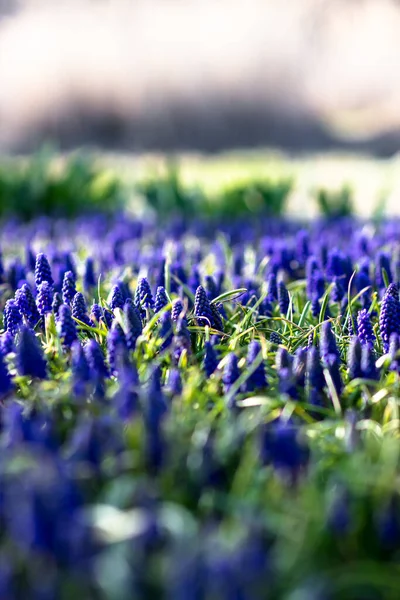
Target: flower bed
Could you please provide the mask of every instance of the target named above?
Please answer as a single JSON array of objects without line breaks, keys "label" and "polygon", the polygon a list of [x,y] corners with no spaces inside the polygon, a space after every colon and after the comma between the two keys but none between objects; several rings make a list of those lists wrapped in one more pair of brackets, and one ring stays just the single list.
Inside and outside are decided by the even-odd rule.
[{"label": "flower bed", "polygon": [[91,216],[71,221],[39,219],[28,224],[3,223],[0,284],[3,331],[0,337],[1,450],[0,469],[0,598],[238,598],[395,598],[400,584],[398,565],[400,535],[399,476],[399,442],[400,222],[390,221],[373,226],[350,218],[302,224],[261,216],[255,220],[208,222],[195,219],[164,222]]}]

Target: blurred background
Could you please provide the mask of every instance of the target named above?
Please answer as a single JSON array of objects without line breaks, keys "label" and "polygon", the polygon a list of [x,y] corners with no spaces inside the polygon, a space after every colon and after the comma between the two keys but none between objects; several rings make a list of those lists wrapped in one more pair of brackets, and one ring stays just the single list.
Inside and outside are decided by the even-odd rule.
[{"label": "blurred background", "polygon": [[[335,201],[311,203],[321,188],[333,189],[341,209],[367,214],[400,213],[400,2],[391,0],[178,0],[0,0],[0,217],[10,205],[25,215],[73,205],[77,211],[84,193],[103,200],[110,197],[110,179],[103,173],[106,168],[133,185],[144,178],[169,176],[169,158],[179,162],[179,183],[191,189],[185,200],[192,202],[194,186],[207,196],[237,180],[260,181],[263,203],[268,205],[271,176],[282,191],[291,178],[287,207],[292,214],[311,216]],[[139,192],[169,209],[183,204],[174,176],[158,185],[153,182]],[[54,163],[49,160],[49,147],[57,161],[78,148],[101,159],[101,174],[79,161],[70,165],[54,184]],[[26,172],[10,163],[10,157],[34,157]],[[243,196],[240,186],[228,201]]]},{"label": "blurred background", "polygon": [[400,2],[391,0],[175,0],[0,0],[0,147],[3,152],[28,152],[47,140],[56,141],[60,149],[67,149],[85,144],[126,151],[189,150],[216,151],[233,148],[275,147],[291,151],[306,151],[336,148],[388,157],[398,151],[400,136]]}]

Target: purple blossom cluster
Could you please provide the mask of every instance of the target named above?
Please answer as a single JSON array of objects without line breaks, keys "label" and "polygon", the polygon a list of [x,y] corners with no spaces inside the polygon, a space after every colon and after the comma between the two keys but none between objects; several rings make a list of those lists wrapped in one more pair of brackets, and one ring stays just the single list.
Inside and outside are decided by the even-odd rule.
[{"label": "purple blossom cluster", "polygon": [[[302,482],[312,477],[318,454],[310,440],[317,437],[319,425],[343,420],[355,439],[358,420],[369,419],[380,398],[375,395],[384,381],[396,382],[400,372],[400,305],[397,275],[400,223],[390,222],[373,227],[346,220],[336,223],[313,223],[306,227],[286,221],[222,223],[217,230],[206,223],[172,222],[160,228],[156,222],[123,218],[110,221],[99,217],[68,222],[41,220],[26,225],[6,224],[1,237],[0,434],[0,598],[56,598],[66,590],[88,598],[283,598],[284,560],[273,563],[287,541],[279,520],[274,521],[273,510],[281,510],[278,494],[300,494]],[[368,506],[366,516],[373,521],[374,552],[391,558],[400,542],[400,512],[395,495],[382,507]],[[352,492],[339,486],[335,500],[321,515],[320,527],[332,553],[338,531],[345,537],[351,528]],[[251,477],[255,494],[248,493],[246,505],[230,505],[230,499]],[[271,516],[265,518],[263,502],[271,489]],[[21,240],[28,240],[26,252],[20,254]],[[304,424],[316,426],[307,438]],[[349,456],[347,439],[343,441],[343,456]],[[304,581],[292,583],[300,595]],[[104,575],[115,570],[117,583]],[[353,551],[357,534],[351,531]],[[266,595],[266,580],[272,593]]]}]

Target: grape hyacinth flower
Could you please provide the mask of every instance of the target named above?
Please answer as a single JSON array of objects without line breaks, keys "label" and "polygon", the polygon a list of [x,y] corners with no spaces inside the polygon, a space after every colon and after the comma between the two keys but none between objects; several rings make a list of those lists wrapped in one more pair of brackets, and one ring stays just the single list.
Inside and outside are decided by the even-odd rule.
[{"label": "grape hyacinth flower", "polygon": [[390,285],[393,280],[391,269],[390,260],[389,255],[383,252],[378,252],[376,259],[376,269],[375,273],[376,283],[378,289],[382,289],[385,287],[385,283],[383,275],[383,269],[386,273],[387,278]]},{"label": "grape hyacinth flower", "polygon": [[142,322],[140,314],[138,309],[135,304],[131,301],[126,301],[124,308],[125,332],[128,350],[134,350],[138,338],[142,332]]},{"label": "grape hyacinth flower", "polygon": [[159,337],[162,341],[161,345],[160,350],[164,350],[171,345],[173,338],[173,334],[172,321],[169,312],[164,312],[160,318]]},{"label": "grape hyacinth flower", "polygon": [[313,255],[310,255],[307,260],[305,266],[306,286],[307,296],[310,297],[314,294],[315,290],[315,283],[314,285],[315,274],[319,271],[317,258]]},{"label": "grape hyacinth flower", "polygon": [[38,287],[38,292],[36,300],[37,307],[40,314],[43,317],[48,313],[52,312],[52,308],[53,296],[54,292],[53,288],[47,281],[43,281]]},{"label": "grape hyacinth flower", "polygon": [[212,324],[213,328],[217,329],[219,331],[223,331],[224,325],[223,327],[223,323],[220,312],[220,307],[222,307],[222,304],[217,306],[213,302],[210,306],[213,317]]},{"label": "grape hyacinth flower", "polygon": [[147,390],[144,412],[145,438],[145,458],[148,469],[152,472],[158,472],[163,462],[165,454],[165,442],[162,428],[162,424],[164,417],[168,410],[168,408],[165,397],[162,391],[161,382],[161,371],[159,367],[152,373]]},{"label": "grape hyacinth flower", "polygon": [[195,294],[195,298],[194,313],[197,320],[202,324],[212,326],[214,317],[210,304],[205,291],[202,286],[198,286]]},{"label": "grape hyacinth flower", "polygon": [[105,308],[103,308],[102,311],[101,321],[106,325],[107,329],[111,329],[111,328],[113,321],[113,313],[108,310]]},{"label": "grape hyacinth flower", "polygon": [[307,447],[304,442],[300,440],[298,428],[293,423],[284,421],[280,419],[262,427],[261,432],[261,446],[260,457],[263,464],[271,463],[276,470],[288,475],[295,481],[301,470],[305,468],[308,462],[309,452]]},{"label": "grape hyacinth flower", "polygon": [[4,312],[4,323],[5,329],[14,335],[18,332],[22,324],[22,316],[18,308],[17,303],[13,300],[8,300],[5,305]]},{"label": "grape hyacinth flower", "polygon": [[268,318],[272,317],[273,309],[271,304],[267,298],[266,296],[262,301],[259,306],[259,313],[261,316],[268,317]]},{"label": "grape hyacinth flower", "polygon": [[0,353],[0,399],[4,398],[14,387],[14,386],[2,353]]},{"label": "grape hyacinth flower", "polygon": [[399,301],[398,288],[396,284],[390,284],[384,294],[381,305],[379,321],[380,331],[385,352],[387,352],[389,348],[389,340],[392,333],[400,333],[400,305]]},{"label": "grape hyacinth flower", "polygon": [[217,297],[218,293],[217,285],[212,276],[208,275],[205,278],[205,288],[207,297],[210,302],[215,298]]},{"label": "grape hyacinth flower", "polygon": [[219,361],[215,350],[212,344],[208,340],[205,343],[205,351],[203,363],[203,369],[207,377],[209,377],[214,373],[217,368]]},{"label": "grape hyacinth flower", "polygon": [[392,333],[390,337],[389,343],[389,347],[388,351],[391,361],[390,370],[400,373],[400,352],[399,354],[400,346],[400,337],[398,333]]},{"label": "grape hyacinth flower", "polygon": [[23,284],[22,287],[17,290],[15,294],[15,301],[18,307],[20,312],[26,320],[29,325],[33,327],[37,324],[40,319],[40,315],[36,305],[35,299],[30,288],[28,284]]},{"label": "grape hyacinth flower", "polygon": [[327,369],[329,373],[334,387],[336,392],[337,396],[340,396],[343,386],[340,370],[340,361],[339,357],[335,354],[328,354],[324,359],[324,364]]},{"label": "grape hyacinth flower", "polygon": [[370,278],[368,274],[361,270],[356,275],[354,279],[354,283],[356,288],[357,293],[363,292],[361,294],[360,300],[364,309],[368,309],[371,304],[370,294],[371,296],[371,289],[365,289],[371,287],[371,282]]},{"label": "grape hyacinth flower", "polygon": [[350,499],[348,491],[341,486],[336,492],[332,499],[329,508],[328,506],[327,524],[332,533],[339,538],[343,537],[351,529],[352,523],[352,517],[350,509]]},{"label": "grape hyacinth flower", "polygon": [[292,366],[292,357],[289,353],[287,349],[282,346],[278,348],[276,355],[276,366],[277,370],[289,368],[293,367]]},{"label": "grape hyacinth flower", "polygon": [[320,350],[322,359],[327,365],[327,360],[328,356],[333,355],[339,358],[339,350],[338,350],[334,334],[333,334],[331,322],[326,321],[321,325],[320,336]]},{"label": "grape hyacinth flower", "polygon": [[30,245],[28,244],[25,249],[25,264],[27,271],[34,271],[35,269],[35,256]]},{"label": "grape hyacinth flower", "polygon": [[88,257],[85,262],[85,268],[83,278],[84,286],[84,290],[89,291],[96,286],[96,278],[94,268],[94,262],[92,257]]},{"label": "grape hyacinth flower", "polygon": [[174,301],[172,305],[171,318],[173,322],[177,322],[180,317],[183,313],[184,312],[184,308],[182,302],[178,299]]},{"label": "grape hyacinth flower", "polygon": [[294,355],[292,368],[293,370],[293,374],[296,380],[296,384],[302,388],[303,388],[305,384],[305,380],[307,357],[307,350],[304,348],[300,348],[296,350]]},{"label": "grape hyacinth flower", "polygon": [[172,396],[179,396],[182,394],[183,388],[181,376],[179,371],[176,367],[170,370],[168,377],[166,388],[168,392]]},{"label": "grape hyacinth flower", "polygon": [[345,291],[343,285],[342,280],[337,277],[334,277],[333,279],[331,291],[331,300],[336,303],[340,303],[343,299],[345,294]]},{"label": "grape hyacinth flower", "polygon": [[236,382],[240,376],[240,370],[238,364],[238,359],[234,352],[228,354],[226,362],[224,368],[222,378],[223,385],[225,394],[228,394],[232,387]]},{"label": "grape hyacinth flower", "polygon": [[358,336],[353,336],[350,342],[348,350],[347,362],[349,373],[349,379],[351,380],[363,377],[361,365],[362,347]]},{"label": "grape hyacinth flower", "polygon": [[319,316],[321,309],[321,307],[319,299],[316,295],[314,295],[311,301],[311,312],[313,316],[313,317],[317,318]]},{"label": "grape hyacinth flower", "polygon": [[303,229],[298,231],[296,235],[295,241],[296,247],[296,257],[300,265],[304,265],[309,257],[310,249],[310,242],[309,235],[308,231]]},{"label": "grape hyacinth flower", "polygon": [[163,286],[159,286],[156,291],[156,295],[154,305],[154,311],[157,313],[170,303],[164,287]]},{"label": "grape hyacinth flower", "polygon": [[63,303],[61,294],[59,292],[55,292],[53,296],[52,305],[52,311],[54,315],[56,322],[58,318],[59,309]]},{"label": "grape hyacinth flower", "polygon": [[180,359],[184,350],[189,355],[191,351],[191,342],[190,333],[188,329],[186,319],[183,315],[178,321],[176,325],[175,334],[173,338],[173,356],[176,362],[178,363]]},{"label": "grape hyacinth flower", "polygon": [[287,312],[289,308],[290,300],[288,291],[284,282],[280,281],[278,284],[278,301],[279,309],[280,313],[286,316]]},{"label": "grape hyacinth flower", "polygon": [[40,284],[46,281],[50,286],[54,286],[54,281],[52,275],[50,266],[47,258],[44,253],[40,253],[36,255],[35,272],[35,283],[37,288],[39,288]]},{"label": "grape hyacinth flower", "polygon": [[191,272],[189,278],[188,285],[190,289],[193,293],[195,293],[197,289],[201,284],[201,280],[199,272],[197,268],[195,267]]},{"label": "grape hyacinth flower", "polygon": [[70,348],[72,344],[77,338],[77,331],[76,324],[74,320],[69,306],[64,304],[60,306],[58,314],[57,329],[62,345],[66,348]]},{"label": "grape hyacinth flower", "polygon": [[87,390],[91,377],[89,366],[83,349],[79,341],[75,340],[71,346],[71,368],[73,383],[73,388],[74,396],[78,398],[84,398],[87,393]]},{"label": "grape hyacinth flower", "polygon": [[100,381],[109,376],[109,374],[104,358],[103,352],[99,344],[94,340],[90,339],[84,348],[85,355],[87,359],[91,372],[92,376],[96,381],[100,380]]},{"label": "grape hyacinth flower", "polygon": [[124,302],[129,298],[130,299],[132,298],[130,289],[128,284],[126,281],[119,279],[116,284],[119,288]]},{"label": "grape hyacinth flower", "polygon": [[121,309],[121,311],[124,307],[124,299],[122,295],[121,291],[118,285],[114,285],[111,291],[109,303],[109,305],[112,311],[113,311],[117,309]]},{"label": "grape hyacinth flower", "polygon": [[75,279],[77,275],[76,271],[76,267],[71,252],[65,252],[63,258],[63,260],[66,271],[71,271]]},{"label": "grape hyacinth flower", "polygon": [[341,277],[344,273],[343,256],[337,248],[334,248],[330,250],[329,249],[328,254],[326,268],[326,273],[331,281],[334,277]]},{"label": "grape hyacinth flower", "polygon": [[267,298],[270,304],[272,304],[272,305],[277,301],[278,297],[278,290],[276,276],[273,272],[268,275],[267,284]]},{"label": "grape hyacinth flower", "polygon": [[93,303],[91,308],[90,315],[89,317],[93,325],[98,325],[103,315],[103,313],[102,309],[99,304],[95,303]]},{"label": "grape hyacinth flower", "polygon": [[127,348],[127,344],[125,336],[121,326],[115,321],[107,335],[107,353],[108,361],[110,368],[111,372],[116,375],[118,370],[117,360],[120,352],[124,353]]},{"label": "grape hyacinth flower", "polygon": [[135,364],[128,360],[128,355],[124,352],[119,361],[118,370],[119,388],[113,398],[113,403],[115,404],[119,418],[125,422],[131,420],[134,415],[139,411],[139,378]]},{"label": "grape hyacinth flower", "polygon": [[311,297],[316,296],[319,300],[324,295],[325,291],[325,279],[321,271],[317,270],[314,274],[313,279],[313,291],[311,295]]},{"label": "grape hyacinth flower", "polygon": [[7,354],[15,352],[14,335],[9,331],[5,331],[5,333],[0,336],[0,353],[4,358]]},{"label": "grape hyacinth flower", "polygon": [[322,406],[323,402],[323,393],[325,385],[325,380],[321,363],[320,354],[318,348],[312,345],[308,348],[307,353],[306,376],[306,385],[308,401],[311,404],[318,406]]},{"label": "grape hyacinth flower", "polygon": [[368,345],[362,345],[361,367],[362,377],[366,379],[375,380],[379,380],[379,372],[376,366],[375,361],[375,356],[372,347]]},{"label": "grape hyacinth flower", "polygon": [[285,395],[294,400],[298,400],[298,393],[296,385],[296,379],[294,375],[293,370],[291,366],[287,367],[283,367],[277,370],[278,378],[278,389],[280,394]]},{"label": "grape hyacinth flower", "polygon": [[147,278],[144,277],[138,280],[137,287],[136,287],[134,300],[136,305],[142,307],[153,309],[154,307],[154,302],[150,286]]},{"label": "grape hyacinth flower", "polygon": [[67,271],[64,275],[63,279],[62,288],[62,295],[63,303],[70,306],[73,300],[75,295],[77,292],[76,287],[76,283],[74,275],[71,271]]},{"label": "grape hyacinth flower", "polygon": [[[248,377],[243,387],[243,391],[248,392],[252,392],[267,387],[268,384],[265,372],[264,364],[263,364],[262,359],[260,363],[256,368]],[[259,342],[253,339],[250,343],[248,347],[247,360],[246,362],[247,366],[251,368],[256,359],[260,357],[261,350],[261,346]]]},{"label": "grape hyacinth flower", "polygon": [[373,347],[375,338],[368,310],[364,308],[358,312],[357,319],[357,331],[360,342],[364,345],[368,345]]},{"label": "grape hyacinth flower", "polygon": [[27,376],[40,379],[45,379],[47,376],[47,364],[42,351],[41,347],[33,330],[23,324],[20,331],[17,348],[17,356],[16,360],[18,373],[23,376]]},{"label": "grape hyacinth flower", "polygon": [[271,344],[278,345],[281,343],[281,337],[279,333],[275,331],[272,331],[270,335],[269,340]]},{"label": "grape hyacinth flower", "polygon": [[85,300],[83,294],[79,292],[77,292],[74,297],[72,304],[72,316],[76,319],[89,326],[92,326],[92,324],[87,313],[87,308]]},{"label": "grape hyacinth flower", "polygon": [[6,278],[12,290],[16,290],[22,283],[26,281],[26,274],[25,270],[23,266],[18,259],[12,263],[9,267]]}]

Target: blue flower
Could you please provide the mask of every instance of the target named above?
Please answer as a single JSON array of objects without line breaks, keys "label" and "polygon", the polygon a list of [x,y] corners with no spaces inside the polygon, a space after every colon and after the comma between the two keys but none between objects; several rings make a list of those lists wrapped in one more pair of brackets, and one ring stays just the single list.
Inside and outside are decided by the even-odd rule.
[{"label": "blue flower", "polygon": [[36,301],[38,309],[40,315],[44,316],[48,313],[52,312],[52,308],[53,296],[54,292],[53,288],[47,281],[43,281],[38,287],[38,292]]},{"label": "blue flower", "polygon": [[169,304],[169,300],[164,287],[160,286],[158,286],[156,292],[156,294],[154,306],[154,310],[156,313]]},{"label": "blue flower", "polygon": [[92,326],[92,324],[87,313],[87,306],[83,294],[78,291],[73,298],[72,307],[72,316],[76,319],[80,321],[89,326]]},{"label": "blue flower", "polygon": [[264,464],[271,463],[275,469],[296,477],[301,469],[302,469],[308,464],[309,453],[305,441],[300,439],[299,430],[293,423],[279,419],[261,428],[261,459]]},{"label": "blue flower", "polygon": [[182,303],[179,299],[174,301],[172,305],[171,318],[173,322],[176,322],[184,312],[184,308]]},{"label": "blue flower", "polygon": [[126,301],[124,306],[125,330],[127,345],[128,349],[132,350],[135,348],[138,337],[142,334],[142,322],[139,310],[136,306],[132,301]]},{"label": "blue flower", "polygon": [[118,308],[119,309],[123,309],[124,307],[124,299],[118,285],[114,285],[111,291],[111,295],[109,303],[110,307],[113,311]]},{"label": "blue flower", "polygon": [[47,364],[40,345],[36,336],[33,330],[26,326],[22,326],[20,330],[17,348],[17,368],[20,375],[29,376],[34,378],[43,379],[47,378]]},{"label": "blue flower", "polygon": [[[245,382],[243,387],[245,392],[252,392],[267,387],[268,384],[265,372],[263,361],[261,360],[260,364],[256,368],[247,378]],[[248,347],[247,360],[247,367],[251,368],[254,362],[260,355],[261,351],[261,347],[260,343],[255,340],[250,342]]]},{"label": "blue flower", "polygon": [[95,287],[97,284],[94,267],[94,262],[92,257],[88,257],[85,262],[85,269],[83,278],[84,284],[84,289],[88,291]]},{"label": "blue flower", "polygon": [[72,316],[71,311],[68,305],[62,304],[59,309],[59,313],[57,324],[57,330],[62,343],[66,348],[70,348],[72,344],[77,338],[77,331],[76,324]]},{"label": "blue flower", "polygon": [[394,284],[390,284],[383,297],[381,305],[379,321],[380,330],[385,352],[387,352],[389,348],[389,340],[392,333],[400,333],[400,306],[397,286]]},{"label": "blue flower", "polygon": [[76,283],[74,275],[71,271],[67,271],[64,275],[62,286],[62,298],[64,304],[71,305],[72,301],[74,297],[77,292],[76,287]]},{"label": "blue flower", "polygon": [[50,286],[54,286],[54,281],[52,275],[50,266],[47,258],[45,254],[41,253],[36,255],[35,272],[35,283],[37,288],[39,288],[40,284],[46,281]]},{"label": "blue flower", "polygon": [[204,289],[202,286],[198,286],[195,294],[195,298],[194,313],[196,318],[200,323],[202,325],[207,325],[212,326],[214,318],[208,298]]},{"label": "blue flower", "polygon": [[280,313],[286,316],[287,312],[289,308],[290,300],[288,291],[284,282],[280,281],[278,285],[278,302]]},{"label": "blue flower", "polygon": [[353,336],[350,341],[348,351],[347,362],[349,373],[349,379],[351,380],[359,378],[363,376],[361,365],[362,350],[362,346],[358,337],[357,336]]},{"label": "blue flower", "polygon": [[15,301],[21,314],[23,315],[30,326],[33,327],[37,324],[40,319],[40,314],[37,308],[36,304],[35,299],[30,288],[28,284],[23,284],[21,288],[16,291],[15,296]]},{"label": "blue flower", "polygon": [[0,397],[4,397],[6,395],[12,390],[14,386],[3,356],[0,352]]},{"label": "blue flower", "polygon": [[72,343],[71,350],[71,368],[73,383],[73,389],[74,395],[78,398],[83,398],[87,391],[88,384],[91,378],[90,369],[84,352],[81,343],[77,340]]},{"label": "blue flower", "polygon": [[357,332],[361,343],[373,347],[375,339],[370,317],[368,310],[365,308],[358,312],[357,319]]},{"label": "blue flower", "polygon": [[125,336],[121,326],[115,321],[107,335],[107,354],[111,372],[117,375],[119,364],[118,366],[118,361],[122,352],[123,354],[127,349],[127,344]]},{"label": "blue flower", "polygon": [[154,307],[154,301],[149,283],[146,277],[142,277],[144,278],[139,279],[135,292],[135,296],[134,298],[135,304],[139,307],[143,307],[153,309]]},{"label": "blue flower", "polygon": [[173,396],[179,396],[182,394],[183,388],[181,376],[179,370],[175,368],[172,368],[169,373],[166,387],[168,392]]},{"label": "blue flower", "polygon": [[222,377],[222,381],[224,385],[224,392],[228,393],[231,388],[236,382],[240,376],[240,370],[238,364],[238,357],[232,352],[227,355],[227,359],[224,368]]},{"label": "blue flower", "polygon": [[17,303],[13,300],[7,300],[4,310],[4,323],[5,329],[14,335],[18,332],[22,324],[22,316],[18,308]]},{"label": "blue flower", "polygon": [[322,360],[327,364],[327,359],[329,355],[334,355],[339,358],[339,352],[333,332],[331,322],[326,321],[321,325],[320,336],[320,349]]},{"label": "blue flower", "polygon": [[312,404],[319,406],[323,405],[323,392],[325,385],[325,380],[319,352],[318,348],[312,345],[308,348],[307,353],[306,378],[306,382],[308,401]]},{"label": "blue flower", "polygon": [[218,365],[219,361],[215,350],[210,342],[206,340],[205,345],[205,350],[203,364],[203,369],[207,377],[210,377],[215,371]]}]

